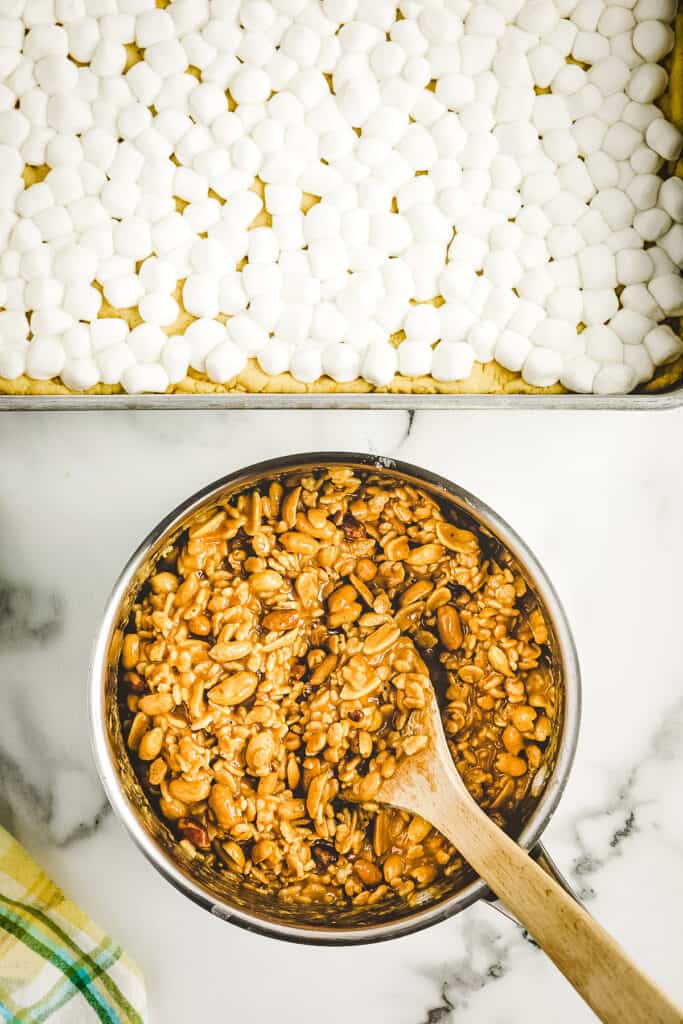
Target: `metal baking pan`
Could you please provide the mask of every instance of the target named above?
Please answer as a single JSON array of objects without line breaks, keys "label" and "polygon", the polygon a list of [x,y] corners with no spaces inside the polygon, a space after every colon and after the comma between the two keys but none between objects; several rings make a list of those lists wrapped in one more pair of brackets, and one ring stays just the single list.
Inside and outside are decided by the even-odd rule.
[{"label": "metal baking pan", "polygon": [[[329,394],[257,393],[237,392],[220,394],[64,395],[11,395],[0,393],[0,411],[178,410],[289,409],[467,410],[471,409],[512,410],[548,409],[571,410],[665,410],[683,405],[683,366],[678,359],[673,374],[666,374],[671,368],[661,367],[657,375],[671,377],[660,383],[661,390],[644,390],[656,386],[656,380],[632,394],[603,396],[575,394],[435,394],[339,393]],[[683,129],[683,91],[678,86],[683,76],[683,15],[679,5],[675,24],[676,44],[668,62],[670,76],[668,94],[664,98],[665,111],[674,123]],[[683,176],[683,158],[675,165],[670,165],[669,172]],[[683,318],[677,326],[683,337]]]},{"label": "metal baking pan", "polygon": [[361,394],[265,394],[235,393],[204,395],[159,394],[129,395],[58,395],[52,396],[0,395],[0,411],[170,410],[304,409],[449,410],[526,410],[539,409],[570,410],[638,410],[647,411],[671,409],[683,405],[683,379],[674,387],[659,394],[637,393],[606,396],[584,395],[571,393],[546,395],[472,394],[434,395],[369,393]]}]

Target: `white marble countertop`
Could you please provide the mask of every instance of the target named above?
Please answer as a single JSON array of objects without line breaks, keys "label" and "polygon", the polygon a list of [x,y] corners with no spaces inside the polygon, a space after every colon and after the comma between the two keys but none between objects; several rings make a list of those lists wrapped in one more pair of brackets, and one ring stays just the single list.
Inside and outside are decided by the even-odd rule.
[{"label": "white marble countertop", "polygon": [[169,887],[143,859],[109,810],[98,783],[90,754],[86,708],[87,667],[91,644],[110,585],[134,547],[163,514],[196,488],[242,465],[294,451],[348,449],[396,456],[449,476],[493,505],[528,541],[554,580],[574,630],[584,675],[584,714],[578,752],[569,785],[545,836],[551,854],[585,897],[592,912],[666,990],[683,1002],[680,941],[683,906],[683,668],[680,579],[683,575],[683,410],[667,414],[316,412],[5,414],[0,421],[0,817],[62,886],[134,955],[146,975],[153,1022],[326,1020],[329,1024],[460,1024],[522,1024],[549,1019],[564,1024],[595,1020],[555,969],[512,923],[482,904],[428,931],[392,943],[344,950],[291,946],[239,931],[199,910]]}]

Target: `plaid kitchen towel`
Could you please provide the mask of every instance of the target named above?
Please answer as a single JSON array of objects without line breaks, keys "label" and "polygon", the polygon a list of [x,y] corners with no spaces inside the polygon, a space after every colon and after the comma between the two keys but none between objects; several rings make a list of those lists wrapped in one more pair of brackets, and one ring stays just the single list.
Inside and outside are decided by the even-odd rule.
[{"label": "plaid kitchen towel", "polygon": [[0,1021],[27,1024],[48,1021],[52,1024],[144,1024],[147,1018],[144,981],[137,967],[114,941],[102,932],[45,874],[13,837],[0,827]]}]

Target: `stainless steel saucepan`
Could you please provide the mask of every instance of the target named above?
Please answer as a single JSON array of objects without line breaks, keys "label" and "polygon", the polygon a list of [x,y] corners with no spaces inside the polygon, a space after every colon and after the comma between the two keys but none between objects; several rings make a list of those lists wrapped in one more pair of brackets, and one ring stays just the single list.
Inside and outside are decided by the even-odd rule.
[{"label": "stainless steel saucepan", "polygon": [[467,870],[437,882],[412,906],[397,898],[372,907],[299,906],[278,900],[277,894],[262,893],[234,874],[215,872],[188,856],[153,809],[133,770],[122,734],[118,706],[118,667],[123,633],[137,595],[160,558],[195,517],[210,508],[221,498],[283,474],[333,464],[362,468],[393,480],[402,480],[423,488],[446,508],[450,506],[465,513],[494,548],[502,545],[524,576],[548,623],[553,665],[561,698],[555,732],[546,760],[521,808],[516,837],[521,845],[537,854],[548,870],[566,886],[539,842],[564,789],[575,751],[580,715],[580,676],[575,648],[563,608],[546,574],[528,547],[492,509],[457,485],[424,469],[389,459],[351,453],[316,453],[288,456],[247,467],[214,482],[183,502],[155,527],[130,558],[113,588],[95,646],[90,679],[90,715],[95,759],[108,799],[140,849],[156,868],[178,890],[216,916],[250,930],[296,942],[336,945],[381,941],[408,934],[451,917],[480,898],[492,898],[484,882]]}]

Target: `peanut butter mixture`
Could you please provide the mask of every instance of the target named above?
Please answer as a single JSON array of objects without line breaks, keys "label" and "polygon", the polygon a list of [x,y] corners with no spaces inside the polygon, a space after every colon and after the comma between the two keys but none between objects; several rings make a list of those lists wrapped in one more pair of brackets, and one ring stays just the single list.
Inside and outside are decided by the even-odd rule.
[{"label": "peanut butter mixture", "polygon": [[501,825],[511,820],[542,765],[556,717],[556,687],[550,669],[547,629],[524,581],[495,541],[474,532],[459,511],[444,511],[427,493],[408,484],[341,466],[290,475],[226,499],[189,528],[148,581],[132,614],[121,657],[122,712],[128,743],[141,782],[187,852],[207,858],[217,871],[236,872],[292,901],[374,903],[396,894],[410,901],[434,881],[463,867],[456,850],[425,821],[375,802],[381,780],[392,776],[399,760],[420,750],[428,740],[414,725],[434,685],[454,762],[473,796]]}]

